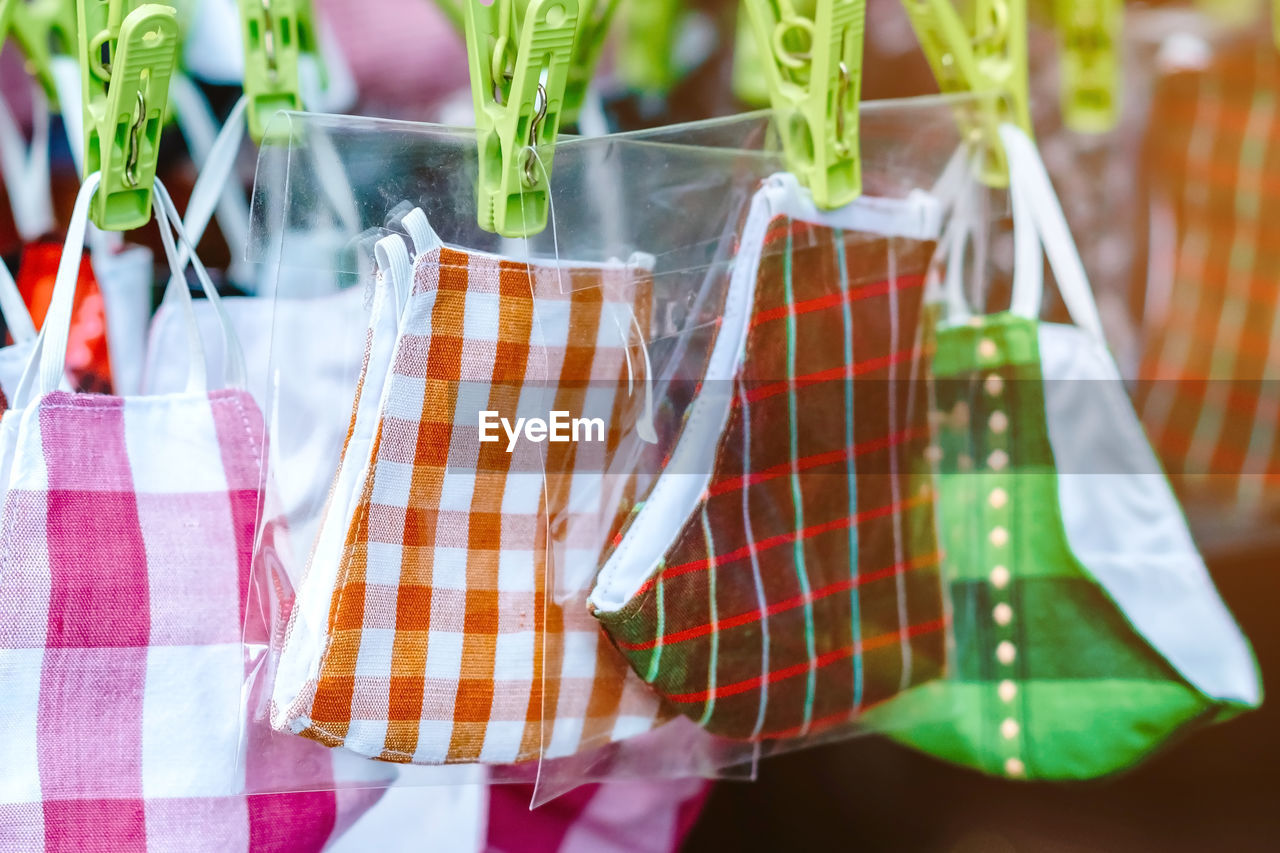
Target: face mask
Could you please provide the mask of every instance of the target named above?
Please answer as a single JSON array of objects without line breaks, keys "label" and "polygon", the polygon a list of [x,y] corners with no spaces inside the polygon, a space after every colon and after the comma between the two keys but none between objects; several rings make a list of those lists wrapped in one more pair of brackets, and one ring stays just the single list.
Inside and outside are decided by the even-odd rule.
[{"label": "face mask", "polygon": [[673,707],[716,734],[747,741],[804,736],[854,719],[859,711],[941,673],[945,633],[931,492],[917,459],[928,442],[923,340],[919,337],[924,272],[938,227],[938,203],[922,191],[903,201],[863,199],[834,214],[818,213],[790,176],[778,176],[757,193],[745,225],[720,324],[700,391],[686,416],[681,438],[656,484],[631,519],[599,574],[589,604],[630,665]]},{"label": "face mask", "polygon": [[[646,264],[531,265],[439,246],[418,254],[409,280],[406,258],[380,243],[381,286],[375,297],[366,358],[345,452],[305,580],[288,626],[273,689],[272,722],[276,727],[382,760],[428,764],[463,762],[510,763],[546,755],[544,707],[579,710],[551,739],[565,755],[578,750],[584,739],[620,737],[648,729],[658,715],[656,702],[642,691],[621,689],[626,677],[620,662],[599,667],[596,643],[582,644],[546,591],[548,512],[571,470],[546,472],[557,453],[541,446],[551,435],[522,428],[529,417],[547,420],[562,403],[573,418],[591,405],[562,396],[591,382],[627,386],[623,374],[637,316],[647,313],[649,274]],[[603,681],[614,699],[586,714],[591,690]],[[411,291],[399,313],[395,281],[411,280]]]},{"label": "face mask", "polygon": [[[316,850],[343,816],[332,792],[249,798],[243,795],[268,773],[262,751],[244,747],[245,631],[255,632],[246,594],[259,504],[263,430],[260,412],[242,386],[243,365],[232,355],[225,389],[209,390],[199,336],[189,324],[190,372],[181,392],[157,397],[78,395],[57,390],[63,376],[89,202],[97,185],[97,175],[89,177],[79,197],[44,330],[3,420],[6,494],[0,524],[0,678],[0,763],[5,769],[0,780],[0,846],[18,849],[133,849],[140,840],[169,849],[245,850],[291,823],[289,843]],[[167,226],[178,218],[162,185],[155,183],[156,209],[172,270],[182,270]],[[272,746],[273,761],[306,762],[296,738]],[[211,301],[218,297],[201,265],[196,271]],[[223,324],[223,348],[237,352],[233,331]]]},{"label": "face mask", "polygon": [[[1189,727],[1254,706],[1261,700],[1256,667],[1248,645],[1215,590],[1159,465],[1148,445],[1106,344],[1085,272],[1034,144],[1020,130],[1008,125],[1000,131],[1008,155],[1014,218],[1015,265],[1011,310],[984,316],[971,315],[961,284],[966,211],[957,210],[947,266],[946,298],[933,367],[941,429],[931,455],[938,464],[939,516],[955,618],[956,662],[952,678],[900,696],[871,714],[869,724],[894,727],[891,736],[939,757],[992,774],[1031,779],[1086,779],[1128,768]],[[1045,255],[1074,325],[1040,323]],[[900,723],[932,708],[937,712],[929,725],[903,727]],[[944,709],[964,709],[948,720]]]}]

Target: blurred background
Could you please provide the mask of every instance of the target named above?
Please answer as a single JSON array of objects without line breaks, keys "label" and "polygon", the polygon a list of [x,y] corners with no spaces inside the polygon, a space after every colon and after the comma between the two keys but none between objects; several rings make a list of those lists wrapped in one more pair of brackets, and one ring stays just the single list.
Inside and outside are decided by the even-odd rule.
[{"label": "blurred background", "polygon": [[[1122,66],[1118,122],[1094,133],[1069,129],[1059,99],[1060,37],[1052,1],[1031,0],[1031,104],[1037,140],[1054,178],[1103,311],[1109,337],[1153,440],[1179,490],[1218,587],[1256,649],[1267,684],[1280,672],[1280,578],[1280,525],[1280,218],[1280,61],[1270,5],[1256,0],[1127,3],[1118,51]],[[1271,705],[1228,724],[1201,731],[1119,778],[1075,786],[1010,784],[954,769],[871,737],[765,762],[755,784],[719,783],[687,845],[688,850],[1168,851],[1280,850],[1280,713]],[[732,114],[767,105],[762,70],[738,41],[738,4],[733,0],[625,1],[578,125],[564,130],[590,134],[635,129]],[[316,0],[354,87],[333,111],[466,125],[472,110],[465,50],[455,24],[430,0]],[[937,90],[899,0],[868,0],[863,99],[908,98]],[[217,109],[225,113],[239,95],[235,0],[192,0],[182,5],[189,22],[188,64]],[[20,51],[10,40],[0,61],[6,97],[20,124],[30,123],[30,92]],[[65,221],[79,182],[60,133],[53,133],[57,219]],[[197,174],[174,134],[162,177],[181,205]],[[6,204],[0,204],[0,254],[13,255],[21,246]],[[229,252],[213,228],[200,249],[210,268],[227,266]],[[240,177],[251,185],[254,162],[244,160]],[[130,238],[159,247],[154,234]]]}]

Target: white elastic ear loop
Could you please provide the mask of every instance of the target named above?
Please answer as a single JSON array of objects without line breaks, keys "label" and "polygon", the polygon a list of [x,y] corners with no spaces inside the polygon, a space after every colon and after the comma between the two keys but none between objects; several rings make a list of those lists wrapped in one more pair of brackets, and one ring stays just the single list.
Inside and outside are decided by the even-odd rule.
[{"label": "white elastic ear loop", "polygon": [[1027,196],[1027,171],[1006,145],[1006,154],[1009,165],[1011,203],[1013,223],[1014,255],[1013,279],[1010,310],[1015,315],[1034,320],[1038,319],[1042,308],[1044,284],[1044,249],[1033,211],[1035,202]]},{"label": "white elastic ear loop", "polygon": [[[398,297],[401,292],[407,292],[413,273],[413,263],[403,239],[395,234],[380,240],[375,244],[374,253],[377,266]],[[397,303],[402,306],[403,302]]]},{"label": "white elastic ear loop", "polygon": [[15,343],[21,344],[36,338],[36,330],[29,312],[14,279],[7,266],[0,260],[0,315],[4,318],[6,326]]},{"label": "white elastic ear loop", "polygon": [[32,384],[39,397],[58,389],[64,375],[67,347],[75,297],[83,255],[90,203],[101,181],[100,172],[86,178],[78,193],[68,229],[54,284],[52,297],[36,350],[32,355],[33,364],[38,361],[38,373],[33,384],[24,379],[16,396],[20,409],[28,404]]},{"label": "white elastic ear loop", "polygon": [[[1001,125],[1000,132],[1010,165],[1011,183],[1019,188],[1051,268],[1064,303],[1074,322],[1101,342],[1105,342],[1103,328],[1086,272],[1048,174],[1032,142],[1023,131],[1014,125]],[[1043,259],[1037,259],[1042,278]],[[1015,216],[1017,199],[1015,195]]]},{"label": "white elastic ear loop", "polygon": [[414,208],[401,219],[401,223],[408,234],[414,246],[415,255],[422,255],[443,247],[443,242],[431,226],[425,213],[419,208]]},{"label": "white elastic ear loop", "polygon": [[247,98],[242,96],[236,103],[220,130],[204,96],[189,78],[179,75],[174,78],[172,97],[178,122],[200,173],[188,204],[183,222],[187,234],[197,245],[202,238],[215,209],[220,227],[236,261],[240,260],[250,234],[250,213],[248,203],[238,181],[232,179],[232,172],[242,145],[246,123]]},{"label": "white elastic ear loop", "polygon": [[[184,262],[192,264],[203,291],[216,315],[221,329],[224,346],[224,386],[243,389],[247,383],[247,371],[243,352],[238,337],[217,291],[185,232],[175,205],[163,184],[157,179],[154,186],[154,193],[160,202],[186,255]],[[179,278],[183,275],[180,268],[176,273]],[[185,281],[180,285],[185,290]],[[174,284],[171,278],[170,287]]]},{"label": "white elastic ear loop", "polygon": [[967,321],[973,314],[964,290],[964,274],[968,257],[968,248],[975,232],[977,209],[974,196],[980,190],[971,182],[957,187],[951,219],[943,236],[940,250],[941,260],[945,263],[944,280],[944,294],[948,323],[959,323]]},{"label": "white elastic ear loop", "polygon": [[30,146],[26,142],[24,136],[5,99],[0,96],[0,168],[5,178],[16,231],[24,242],[31,242],[52,230],[55,224],[49,157],[50,119],[48,100],[39,86],[32,86],[32,107],[33,131]]},{"label": "white elastic ear loop", "polygon": [[[188,359],[188,376],[185,393],[206,393],[208,388],[207,367],[202,339],[190,292],[186,284],[183,262],[176,247],[173,232],[173,223],[159,193],[153,191],[153,209],[165,256],[170,268],[170,279],[165,298],[175,298],[179,300],[182,309],[187,335]],[[176,292],[176,297],[169,296]]]}]

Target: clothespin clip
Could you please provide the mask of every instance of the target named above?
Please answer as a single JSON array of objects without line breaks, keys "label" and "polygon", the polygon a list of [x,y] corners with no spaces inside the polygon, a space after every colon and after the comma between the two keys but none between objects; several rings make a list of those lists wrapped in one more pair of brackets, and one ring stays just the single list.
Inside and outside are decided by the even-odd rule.
[{"label": "clothespin clip", "polygon": [[755,107],[767,106],[770,102],[769,85],[766,75],[765,66],[750,18],[740,2],[737,18],[732,73],[732,89],[736,98],[745,104]]},{"label": "clothespin clip", "polygon": [[546,228],[550,199],[551,147],[557,138],[578,21],[578,0],[529,0],[521,20],[515,0],[495,0],[487,7],[482,0],[466,0],[466,40],[479,151],[478,222],[485,230],[509,237],[529,236]]},{"label": "clothespin clip", "polygon": [[666,94],[676,82],[677,74],[673,51],[682,4],[680,0],[627,0],[622,11],[621,41],[618,54],[618,73],[631,91],[660,94]]},{"label": "clothespin clip", "polygon": [[0,0],[0,32],[12,33],[23,53],[27,70],[41,85],[50,101],[56,103],[56,90],[52,70],[52,56],[55,49],[60,53],[73,54],[76,48],[76,12],[74,0]]},{"label": "clothespin clip", "polygon": [[761,56],[765,61],[770,97],[782,138],[788,167],[811,191],[816,205],[827,209],[843,206],[862,194],[858,104],[860,95],[866,0],[815,0],[812,16],[799,13],[795,0],[744,0]]},{"label": "clothespin clip", "polygon": [[1118,119],[1120,79],[1120,39],[1123,16],[1123,0],[1055,0],[1055,17],[1061,45],[1062,107],[1065,124],[1075,131],[1086,133],[1101,133],[1111,129]]},{"label": "clothespin clip", "polygon": [[967,28],[949,0],[903,0],[903,5],[942,92],[986,95],[991,100],[975,110],[959,110],[962,131],[970,142],[982,145],[984,161],[981,170],[983,182],[992,187],[1003,187],[1008,185],[1008,167],[998,133],[999,124],[1011,122],[1031,134],[1029,96],[1026,0],[976,0],[972,7],[971,28]]},{"label": "clothespin clip", "polygon": [[134,0],[77,0],[79,57],[83,90],[85,175],[101,170],[102,181],[91,206],[90,219],[103,230],[122,231],[140,227],[149,220],[161,131],[167,109],[170,81],[176,66],[181,41],[175,8],[167,5],[138,3]]},{"label": "clothespin clip", "polygon": [[271,120],[279,110],[294,111],[302,109],[298,66],[300,54],[305,50],[305,40],[311,39],[314,47],[314,36],[311,31],[310,4],[304,0],[238,0],[245,58],[244,91],[249,103],[247,113],[249,133],[255,142],[261,142]]},{"label": "clothespin clip", "polygon": [[619,0],[578,0],[577,32],[574,37],[572,57],[565,92],[562,119],[571,123],[576,121],[608,34],[610,24],[619,4]]}]

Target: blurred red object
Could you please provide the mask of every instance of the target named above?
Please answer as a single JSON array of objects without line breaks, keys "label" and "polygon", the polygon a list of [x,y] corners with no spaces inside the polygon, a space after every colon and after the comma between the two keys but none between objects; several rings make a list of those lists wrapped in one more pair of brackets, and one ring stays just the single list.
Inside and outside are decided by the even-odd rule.
[{"label": "blurred red object", "polygon": [[[66,370],[72,384],[79,391],[93,393],[110,393],[112,386],[104,300],[87,254],[81,260],[66,359]],[[16,282],[38,330],[42,327],[50,306],[58,267],[63,251],[61,242],[41,241],[24,246]]]}]

